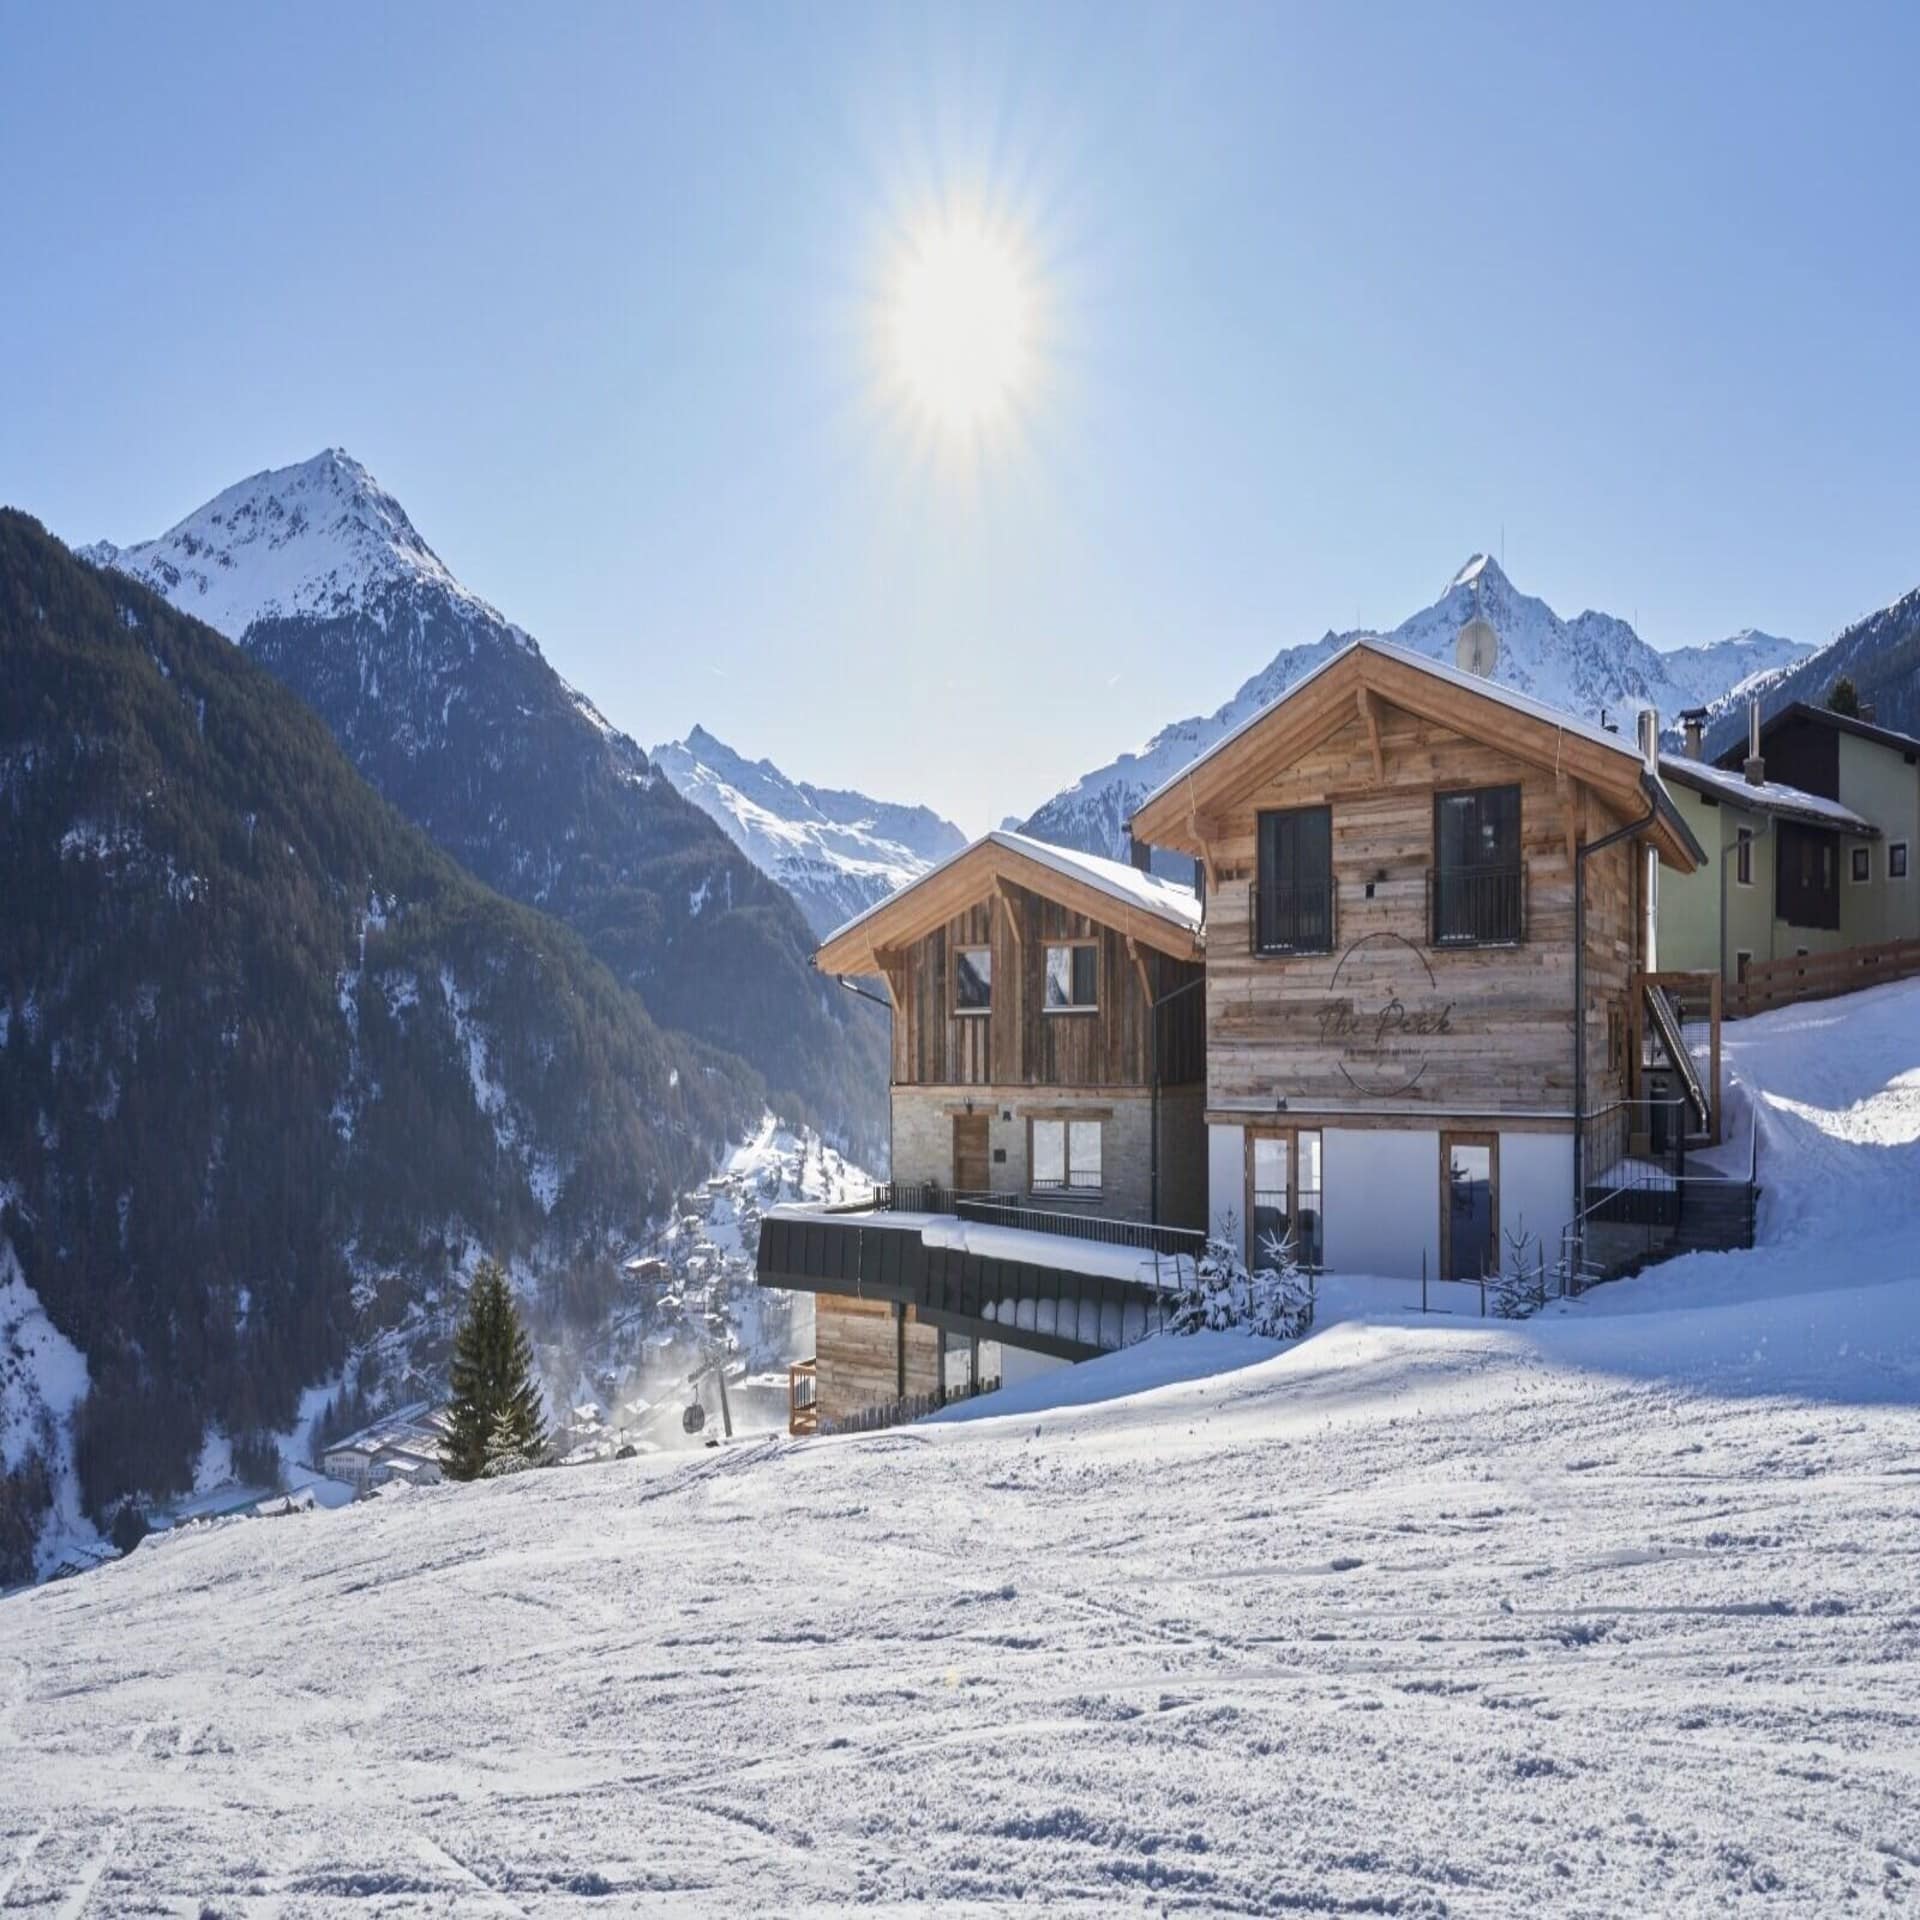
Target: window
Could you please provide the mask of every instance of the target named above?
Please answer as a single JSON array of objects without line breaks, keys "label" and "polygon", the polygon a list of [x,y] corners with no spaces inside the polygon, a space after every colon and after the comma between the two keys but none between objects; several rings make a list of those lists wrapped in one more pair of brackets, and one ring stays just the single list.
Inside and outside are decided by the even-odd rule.
[{"label": "window", "polygon": [[1097,1192],[1102,1184],[1102,1123],[1096,1120],[1035,1119],[1030,1122],[1030,1189],[1037,1191]]},{"label": "window", "polygon": [[1435,794],[1435,854],[1432,901],[1433,941],[1436,945],[1512,944],[1523,940],[1523,872],[1521,854],[1520,787],[1511,786]]},{"label": "window", "polygon": [[1319,1130],[1291,1129],[1281,1132],[1252,1134],[1248,1141],[1247,1256],[1250,1265],[1274,1264],[1274,1248],[1290,1244],[1300,1264],[1318,1269],[1323,1263],[1321,1168],[1323,1142]]},{"label": "window", "polygon": [[1747,980],[1753,960],[1752,950],[1736,950],[1736,980],[1743,983]]},{"label": "window", "polygon": [[1737,831],[1737,839],[1735,851],[1735,876],[1737,884],[1750,887],[1753,883],[1753,830],[1741,826]]},{"label": "window", "polygon": [[1442,1277],[1448,1280],[1476,1281],[1501,1270],[1498,1195],[1498,1138],[1494,1134],[1441,1134],[1443,1192],[1441,1201]]},{"label": "window", "polygon": [[1890,880],[1904,880],[1908,874],[1908,844],[1904,842],[1891,842],[1888,847],[1888,876]]},{"label": "window", "polygon": [[1049,944],[1045,950],[1045,984],[1044,1007],[1048,1013],[1091,1011],[1097,1008],[1098,946],[1091,943]]},{"label": "window", "polygon": [[954,979],[954,1011],[960,1014],[983,1014],[991,1011],[992,951],[989,947],[957,947],[955,954]]},{"label": "window", "polygon": [[1851,849],[1850,858],[1851,878],[1854,883],[1865,883],[1869,881],[1871,865],[1869,848],[1863,845]]},{"label": "window", "polygon": [[1251,917],[1256,951],[1263,953],[1310,953],[1331,951],[1333,943],[1334,889],[1331,862],[1330,808],[1314,807],[1262,812],[1258,815],[1257,875],[1253,895]]}]

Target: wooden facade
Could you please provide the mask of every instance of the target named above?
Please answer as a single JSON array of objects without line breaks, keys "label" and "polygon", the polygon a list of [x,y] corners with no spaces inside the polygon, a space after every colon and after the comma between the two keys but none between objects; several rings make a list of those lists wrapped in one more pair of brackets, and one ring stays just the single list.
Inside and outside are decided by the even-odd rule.
[{"label": "wooden facade", "polygon": [[823,1292],[816,1295],[816,1403],[818,1417],[830,1423],[872,1406],[937,1390],[944,1345],[938,1330],[917,1320],[911,1307],[902,1307],[890,1300],[871,1300]]},{"label": "wooden facade", "polygon": [[[1626,1093],[1627,995],[1644,946],[1649,843],[1688,867],[1697,852],[1668,803],[1652,822],[1637,756],[1512,707],[1391,653],[1356,646],[1315,687],[1298,689],[1135,817],[1136,834],[1196,853],[1207,863],[1207,1077],[1209,1113],[1239,1118],[1284,1107],[1290,1120],[1325,1113],[1348,1125],[1374,1114],[1571,1125],[1574,1111],[1575,875],[1579,850],[1636,821],[1644,831],[1585,858],[1585,1106],[1589,1113]],[[1519,788],[1519,937],[1475,945],[1435,937],[1436,795],[1499,787]],[[1313,806],[1331,813],[1333,911],[1319,951],[1259,952],[1254,928],[1258,822],[1262,812]]]},{"label": "wooden facade", "polygon": [[[1200,978],[1201,966],[1146,949],[1118,930],[1021,886],[1006,884],[892,956],[890,976],[895,996],[892,1073],[896,1086],[1113,1088],[1146,1086],[1153,1080],[1157,1045],[1163,1085],[1198,1082],[1204,1055],[1204,997],[1197,990],[1154,1010],[1154,1001]],[[1045,992],[1047,947],[1080,943],[1095,953],[1096,998],[1090,1010],[1048,1011]],[[956,957],[967,948],[991,954],[991,1005],[987,1011],[960,1011],[955,988]]]},{"label": "wooden facade", "polygon": [[[1571,1116],[1573,1096],[1573,844],[1611,831],[1620,816],[1588,796],[1568,794],[1550,775],[1419,715],[1388,708],[1376,723],[1384,768],[1376,775],[1373,734],[1356,717],[1289,767],[1244,794],[1216,828],[1208,917],[1208,1106],[1253,1109],[1285,1099],[1290,1111],[1402,1110]],[[1446,946],[1431,939],[1435,792],[1513,784],[1520,786],[1523,936],[1513,944]],[[1256,952],[1251,921],[1258,812],[1313,804],[1331,807],[1335,907],[1328,951],[1286,955]],[[1644,859],[1629,841],[1591,857],[1586,868],[1588,1103],[1603,1102],[1624,1090],[1623,1012],[1644,909]]]}]

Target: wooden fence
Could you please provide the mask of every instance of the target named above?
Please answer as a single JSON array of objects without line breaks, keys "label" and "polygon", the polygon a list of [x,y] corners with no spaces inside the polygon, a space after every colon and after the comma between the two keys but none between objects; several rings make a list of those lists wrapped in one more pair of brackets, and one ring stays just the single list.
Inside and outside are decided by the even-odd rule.
[{"label": "wooden fence", "polygon": [[1907,939],[1831,952],[1750,964],[1745,979],[1726,988],[1725,1014],[1736,1018],[1801,1001],[1825,998],[1920,974],[1920,939]]}]

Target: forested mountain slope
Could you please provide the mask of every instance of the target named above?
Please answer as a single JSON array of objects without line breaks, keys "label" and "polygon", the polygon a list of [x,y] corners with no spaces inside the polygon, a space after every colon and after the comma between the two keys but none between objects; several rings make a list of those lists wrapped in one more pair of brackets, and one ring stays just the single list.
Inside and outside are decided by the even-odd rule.
[{"label": "forested mountain slope", "polygon": [[484,1249],[545,1275],[609,1261],[762,1112],[766,1089],[745,1064],[664,1033],[570,931],[483,888],[370,789],[311,710],[229,642],[130,578],[84,566],[25,514],[0,510],[0,1080],[0,1231],[41,1309],[84,1358],[91,1382],[72,1432],[13,1439],[1,1471],[77,1440],[77,1471],[89,1506],[121,1490],[181,1485],[211,1424],[233,1437],[288,1421],[297,1389],[323,1377],[342,1355],[357,1306],[388,1275],[414,1294],[444,1285]]},{"label": "forested mountain slope", "polygon": [[761,1071],[781,1112],[817,1122],[858,1152],[872,1156],[885,1142],[886,1027],[875,1011],[811,970],[812,933],[797,904],[546,661],[534,639],[461,584],[416,531],[402,507],[356,460],[337,449],[232,486],[157,540],[124,549],[101,543],[84,556],[142,579],[235,639],[321,715],[365,778],[488,886],[569,923],[662,1024],[740,1054]]}]

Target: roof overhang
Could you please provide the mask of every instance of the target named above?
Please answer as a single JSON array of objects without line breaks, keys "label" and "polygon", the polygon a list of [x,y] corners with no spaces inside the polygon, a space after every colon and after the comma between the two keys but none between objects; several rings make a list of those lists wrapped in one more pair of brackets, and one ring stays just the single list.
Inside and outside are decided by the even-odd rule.
[{"label": "roof overhang", "polygon": [[1707,857],[1662,786],[1633,747],[1588,722],[1513,692],[1437,666],[1398,647],[1363,639],[1340,651],[1143,801],[1130,821],[1136,840],[1206,858],[1226,816],[1255,791],[1357,716],[1377,735],[1382,706],[1420,715],[1569,782],[1579,782],[1621,815],[1636,819],[1653,807],[1643,835],[1668,865],[1690,873]]},{"label": "roof overhang", "polygon": [[994,897],[1003,883],[1037,894],[1119,932],[1140,945],[1182,961],[1199,961],[1203,954],[1199,926],[1155,912],[1008,843],[1009,835],[989,835],[925,874],[828,937],[815,954],[815,966],[832,976],[871,975],[886,971],[883,958],[911,945],[969,908]]}]

